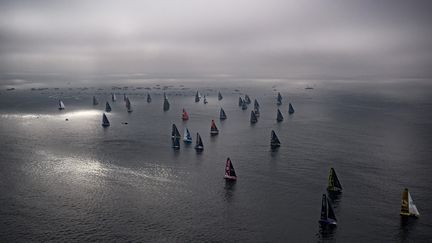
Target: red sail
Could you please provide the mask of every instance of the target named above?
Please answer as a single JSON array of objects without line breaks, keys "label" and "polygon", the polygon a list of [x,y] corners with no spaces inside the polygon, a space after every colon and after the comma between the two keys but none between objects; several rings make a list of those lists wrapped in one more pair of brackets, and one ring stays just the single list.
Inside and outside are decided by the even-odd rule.
[{"label": "red sail", "polygon": [[184,109],[183,108],[182,119],[184,120],[188,120],[189,118],[189,116],[186,110]]}]

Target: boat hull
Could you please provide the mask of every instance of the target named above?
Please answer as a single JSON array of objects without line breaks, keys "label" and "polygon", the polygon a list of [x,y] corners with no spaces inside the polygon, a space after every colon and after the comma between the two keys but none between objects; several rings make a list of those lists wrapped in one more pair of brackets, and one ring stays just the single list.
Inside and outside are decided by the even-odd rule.
[{"label": "boat hull", "polygon": [[217,135],[218,135],[219,132],[217,131],[211,131],[210,133],[212,136]]},{"label": "boat hull", "polygon": [[103,123],[102,125],[103,127],[107,127],[111,125],[108,123]]}]

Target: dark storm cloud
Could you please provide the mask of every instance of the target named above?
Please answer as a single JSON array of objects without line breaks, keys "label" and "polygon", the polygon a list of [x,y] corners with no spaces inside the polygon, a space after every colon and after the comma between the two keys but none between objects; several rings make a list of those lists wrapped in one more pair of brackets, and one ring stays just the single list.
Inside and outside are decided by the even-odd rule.
[{"label": "dark storm cloud", "polygon": [[0,73],[23,72],[53,72],[102,74],[115,73],[131,73],[203,75],[230,74],[242,76],[270,77],[309,76],[317,77],[321,75],[346,76],[368,75],[425,77],[431,75],[432,55],[430,1],[284,1],[280,0],[262,1],[245,0],[231,1],[210,1],[196,0],[174,1],[8,1],[0,3]]}]

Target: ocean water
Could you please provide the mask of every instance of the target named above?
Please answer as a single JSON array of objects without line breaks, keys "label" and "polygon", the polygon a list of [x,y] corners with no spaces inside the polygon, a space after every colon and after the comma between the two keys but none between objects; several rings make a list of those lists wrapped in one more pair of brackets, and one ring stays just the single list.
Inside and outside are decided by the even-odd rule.
[{"label": "ocean water", "polygon": [[[432,84],[427,79],[379,82],[345,81],[297,82],[209,83],[170,81],[145,83],[151,90],[132,88],[114,91],[104,86],[84,90],[73,87],[31,91],[28,87],[11,91],[0,90],[0,242],[70,241],[195,242],[384,242],[430,242],[432,234]],[[328,172],[331,167],[335,168],[344,189],[342,195],[331,198],[339,224],[334,228],[323,228],[318,225],[322,194],[326,192]],[[409,189],[421,215],[418,219],[401,219],[399,214],[402,190]],[[194,142],[191,146],[182,143],[179,151],[172,150],[170,135],[173,122],[177,125],[182,135],[184,126],[192,132]],[[259,101],[261,115],[256,125],[249,122],[252,105],[244,112],[238,105],[238,97],[246,94]],[[237,183],[227,183],[223,178],[226,158],[231,158],[238,176]],[[101,126],[102,112],[108,99],[113,111],[107,114],[112,126],[105,128]],[[270,131],[275,129],[282,146],[276,151],[270,151]],[[205,149],[200,155],[193,149],[197,131],[201,134]],[[196,89],[208,96],[208,104],[193,102]],[[134,111],[127,114],[122,93],[128,93]],[[210,137],[210,123],[213,118],[220,130],[219,136]],[[163,91],[168,95],[171,104],[170,111],[162,111]],[[281,109],[285,119],[280,123],[276,122],[276,108]],[[190,113],[190,121],[181,121],[182,107]],[[228,120],[219,121],[220,106],[227,112]],[[275,98],[278,91],[283,95],[283,104],[278,108]],[[58,99],[62,99],[67,107],[62,112],[57,109]],[[293,104],[296,113],[288,115],[288,102]],[[117,92],[117,102],[110,102],[110,92]],[[99,99],[99,105],[92,106],[93,94]],[[218,90],[224,95],[223,101],[216,100]],[[152,103],[146,103],[147,91],[152,95]],[[314,90],[305,90],[306,85],[312,85]]]}]

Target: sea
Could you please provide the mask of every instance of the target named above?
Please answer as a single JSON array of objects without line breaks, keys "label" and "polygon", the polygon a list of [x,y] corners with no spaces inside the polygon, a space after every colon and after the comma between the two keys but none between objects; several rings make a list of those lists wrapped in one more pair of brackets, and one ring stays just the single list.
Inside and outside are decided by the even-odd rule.
[{"label": "sea", "polygon": [[[15,90],[7,90],[4,85],[0,91],[0,242],[432,242],[432,80],[407,79],[399,80],[242,80],[208,81],[172,79],[164,80],[156,79],[112,84],[94,83],[79,86],[69,83],[59,87],[52,83],[32,88],[28,85],[15,84]],[[320,226],[321,200],[326,191],[330,167],[334,168],[343,187],[342,193],[329,197],[337,218],[337,227]],[[408,188],[421,215],[417,218],[403,218],[399,215],[403,188]],[[171,135],[172,124],[176,124],[182,135],[185,128],[190,130],[194,141],[189,145],[181,142],[179,151],[172,148]],[[224,181],[225,162],[229,156],[236,171],[237,182]],[[249,122],[254,99],[260,103],[260,116],[254,125]],[[270,136],[274,129],[282,145],[276,150],[270,149]],[[243,111],[238,104],[238,99],[247,93],[253,102]],[[197,132],[202,136],[204,151],[198,154],[194,149]],[[131,100],[133,112],[127,112],[123,98],[124,93]],[[220,134],[210,136],[211,120],[216,122]],[[209,100],[207,104],[195,101],[196,91]],[[163,93],[169,98],[170,110],[163,111]],[[105,128],[101,126],[103,112],[112,124]],[[223,121],[218,118],[221,106],[229,117]],[[191,116],[186,122],[181,119],[182,108]],[[285,118],[282,122],[275,121],[278,108]],[[275,104],[278,91],[283,96],[282,105]],[[294,106],[295,113],[288,115],[289,102]],[[59,99],[64,102],[66,109],[58,110]],[[106,102],[112,106],[112,112],[104,111]],[[117,94],[116,102],[111,101],[111,93]],[[100,102],[93,106],[93,95]],[[217,93],[222,93],[223,99],[218,101]],[[152,101],[147,103],[147,94],[151,95]]]}]

